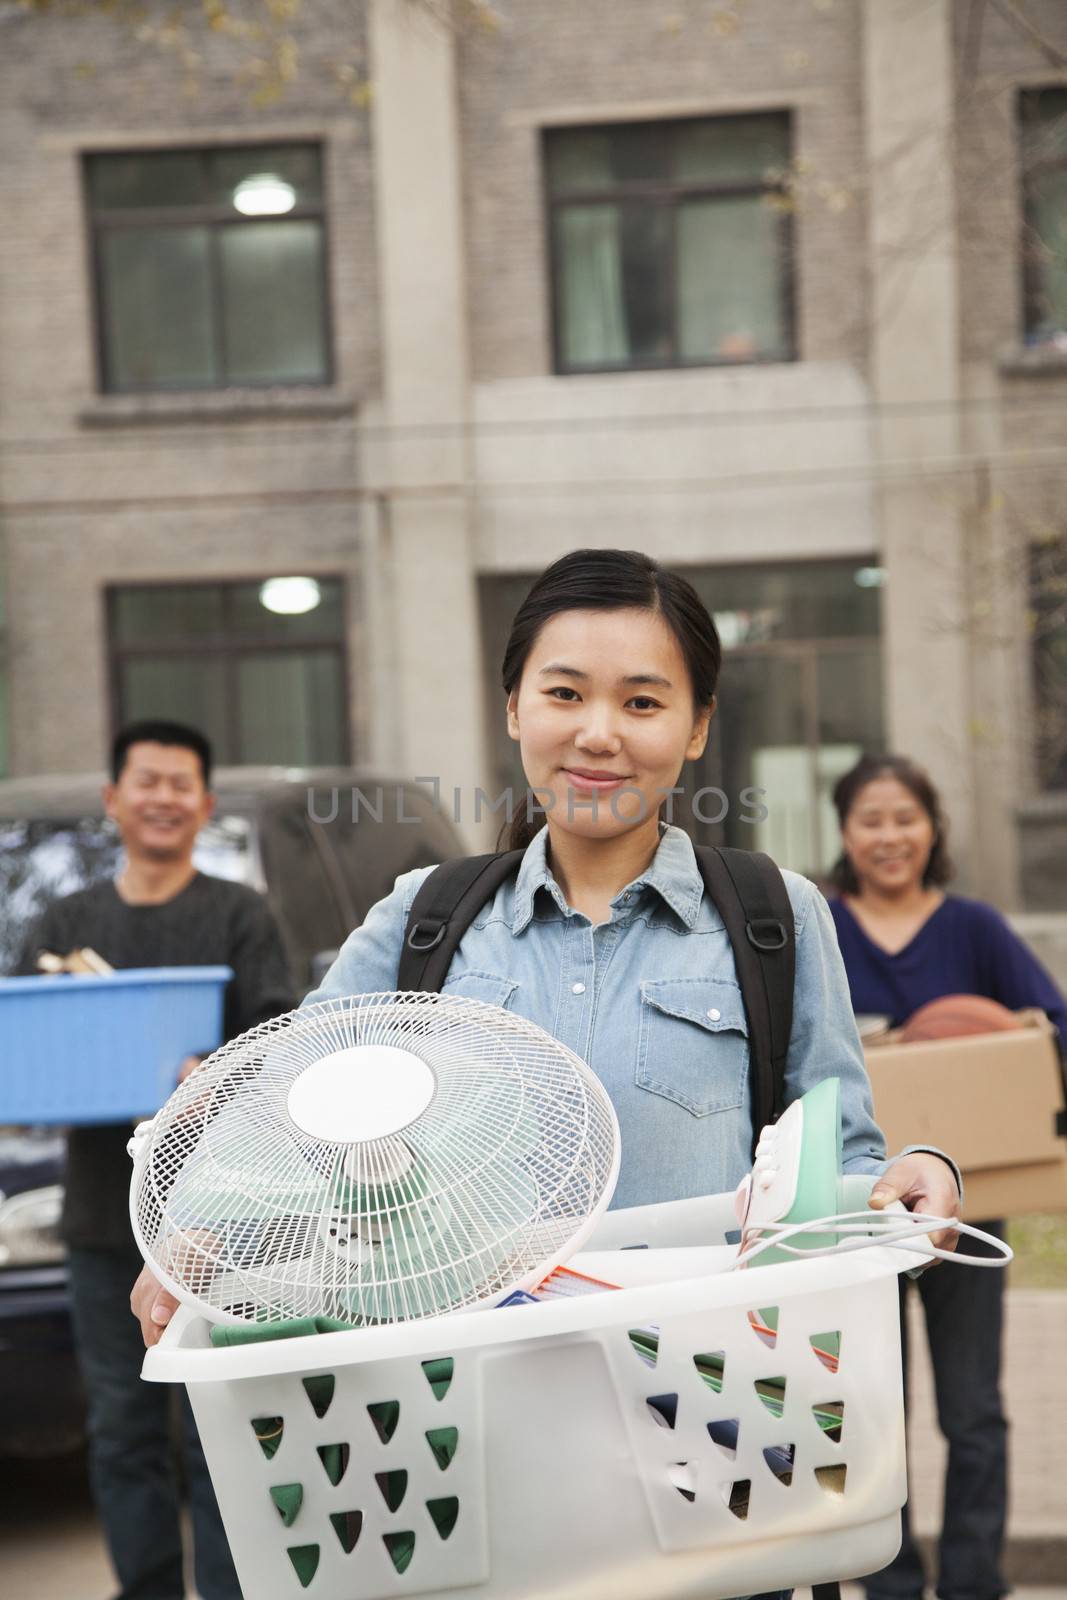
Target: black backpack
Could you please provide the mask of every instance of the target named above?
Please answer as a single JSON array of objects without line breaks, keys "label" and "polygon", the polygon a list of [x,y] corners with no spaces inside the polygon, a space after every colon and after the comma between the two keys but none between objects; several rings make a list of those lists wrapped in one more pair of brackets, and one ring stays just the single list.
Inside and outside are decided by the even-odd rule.
[{"label": "black backpack", "polygon": [[[738,849],[698,847],[694,851],[707,891],[720,914],[731,942],[748,1025],[752,1071],[754,1145],[762,1126],[777,1119],[783,1109],[785,1064],[792,1024],[795,965],[795,929],[791,905],[779,869],[767,855]],[[440,991],[460,941],[478,913],[506,880],[517,873],[524,851],[516,851],[451,860],[436,868],[419,888],[409,916],[397,979],[398,990]]]}]

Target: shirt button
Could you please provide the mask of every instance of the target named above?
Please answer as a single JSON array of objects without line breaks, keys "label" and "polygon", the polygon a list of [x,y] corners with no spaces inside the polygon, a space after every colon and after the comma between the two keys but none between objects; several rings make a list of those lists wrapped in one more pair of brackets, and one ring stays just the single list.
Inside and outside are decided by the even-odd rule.
[{"label": "shirt button", "polygon": [[621,898],[623,903],[629,903],[632,898],[632,893],[628,891],[623,894]]},{"label": "shirt button", "polygon": [[713,1021],[718,1021],[721,1017],[721,1013],[719,1009],[715,1008],[709,1008],[707,1012],[708,1018]]},{"label": "shirt button", "polygon": [[585,984],[581,982],[577,982],[572,985],[572,994],[579,995],[584,993],[586,988]]}]

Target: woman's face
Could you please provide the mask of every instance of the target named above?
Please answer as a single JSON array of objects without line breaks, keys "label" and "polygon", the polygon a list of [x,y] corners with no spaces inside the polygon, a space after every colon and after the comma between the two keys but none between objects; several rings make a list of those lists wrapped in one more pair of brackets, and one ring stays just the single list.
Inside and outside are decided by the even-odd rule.
[{"label": "woman's face", "polygon": [[859,791],[848,813],[842,832],[844,847],[861,887],[870,887],[887,894],[898,893],[920,885],[935,841],[935,830],[928,812],[910,790],[897,779],[887,775],[872,780]]},{"label": "woman's face", "polygon": [[508,734],[519,743],[527,781],[547,810],[552,827],[585,837],[612,838],[643,822],[654,828],[662,800],[676,784],[683,763],[703,753],[712,707],[695,710],[692,684],[678,641],[665,620],[651,611],[627,608],[612,611],[568,610],[551,617],[536,637],[517,689],[508,697]]}]

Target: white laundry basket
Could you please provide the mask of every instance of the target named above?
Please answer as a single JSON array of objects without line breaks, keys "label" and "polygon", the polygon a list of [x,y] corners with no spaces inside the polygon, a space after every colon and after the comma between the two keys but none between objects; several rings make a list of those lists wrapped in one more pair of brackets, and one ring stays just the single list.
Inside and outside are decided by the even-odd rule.
[{"label": "white laundry basket", "polygon": [[[475,1600],[712,1599],[869,1574],[897,1552],[906,1488],[897,1277],[916,1258],[876,1245],[865,1251],[656,1283],[591,1296],[229,1348],[211,1348],[209,1323],[183,1307],[144,1365],[146,1379],[187,1383],[246,1600],[370,1600],[446,1593]],[[608,1213],[591,1242],[592,1247],[721,1245],[734,1222],[732,1196]],[[871,1181],[845,1180],[854,1205],[862,1205]]]}]

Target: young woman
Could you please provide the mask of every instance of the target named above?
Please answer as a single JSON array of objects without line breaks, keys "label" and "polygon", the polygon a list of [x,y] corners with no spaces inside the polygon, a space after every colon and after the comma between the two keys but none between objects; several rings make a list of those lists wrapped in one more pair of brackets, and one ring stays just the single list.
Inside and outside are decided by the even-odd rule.
[{"label": "young woman", "polygon": [[[1067,1027],[1067,1003],[1042,967],[991,906],[944,892],[952,874],[940,797],[927,775],[909,760],[894,756],[867,756],[839,781],[833,794],[842,832],[843,853],[833,873],[840,896],[831,906],[856,1012],[886,1015],[898,1026],[926,1002],[949,994],[978,993],[1014,1009],[1041,1006],[1062,1031]],[[918,1278],[935,1376],[939,1424],[949,1444],[937,1594],[991,1600],[1005,1593],[1000,1567],[1007,1496],[1006,1429],[999,1392],[1003,1273],[959,1266],[951,1272],[925,1274]],[[921,1600],[925,1574],[905,1514],[903,1545],[894,1564],[867,1581],[867,1595],[878,1600]],[[981,1228],[1001,1234],[1002,1223],[984,1221]]]},{"label": "young woman", "polygon": [[[728,1191],[751,1167],[752,1123],[745,1016],[729,939],[704,887],[688,835],[660,821],[660,808],[686,763],[704,752],[722,653],[713,620],[687,580],[631,550],[577,550],[556,562],[537,580],[515,618],[502,665],[508,732],[518,743],[527,780],[547,810],[547,822],[532,832],[517,877],[504,884],[462,937],[444,991],[506,1006],[544,1028],[588,1061],[612,1095],[622,1134],[622,1165],[613,1204],[626,1206]],[[846,1171],[883,1174],[871,1201],[878,1208],[895,1199],[940,1216],[958,1216],[959,1189],[949,1160],[932,1151],[907,1151],[887,1168],[827,902],[806,878],[784,874],[796,922],[796,989],[786,1079],[789,1100],[829,1075],[840,1077]],[[305,1002],[393,989],[408,912],[429,867],[406,873],[349,938],[323,983]],[[133,1304],[149,1344],[158,1339],[174,1305],[146,1273],[135,1287]],[[520,806],[509,847],[527,826]]]}]

